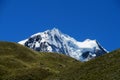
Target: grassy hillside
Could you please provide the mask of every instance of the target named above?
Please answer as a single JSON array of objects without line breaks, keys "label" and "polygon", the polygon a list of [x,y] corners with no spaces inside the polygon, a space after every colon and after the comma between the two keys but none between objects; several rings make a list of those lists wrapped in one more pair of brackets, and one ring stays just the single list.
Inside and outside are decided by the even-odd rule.
[{"label": "grassy hillside", "polygon": [[117,50],[112,52],[108,54],[106,54],[95,59],[84,63],[80,66],[76,66],[73,70],[70,70],[65,72],[60,75],[60,78],[64,80],[120,80],[120,49]]},{"label": "grassy hillside", "polygon": [[74,59],[68,57],[61,54],[51,53],[42,53],[44,52],[39,53],[25,47],[21,45],[15,43],[7,42],[0,42],[0,80],[39,80],[50,79],[47,77],[52,76],[56,74],[59,74],[65,70],[72,67],[74,65],[76,65],[80,63]]},{"label": "grassy hillside", "polygon": [[120,78],[120,49],[104,55],[90,61],[86,62],[83,63],[76,60],[67,56],[61,54],[51,53],[45,53],[43,52],[39,53],[25,47],[21,45],[15,43],[7,42],[0,42],[0,80],[119,80]]}]

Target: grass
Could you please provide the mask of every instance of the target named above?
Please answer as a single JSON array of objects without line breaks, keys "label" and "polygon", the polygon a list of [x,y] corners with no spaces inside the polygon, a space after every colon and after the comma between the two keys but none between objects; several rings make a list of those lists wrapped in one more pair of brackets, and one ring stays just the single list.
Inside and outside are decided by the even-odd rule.
[{"label": "grass", "polygon": [[69,57],[62,54],[51,53],[39,52],[34,51],[23,46],[15,43],[9,42],[0,42],[0,80],[119,80],[120,78],[120,49],[119,49],[108,54],[106,54],[95,59],[91,60],[87,62],[80,62],[74,59]]},{"label": "grass", "polygon": [[[60,78],[64,80],[120,80],[120,49],[117,50],[112,52],[108,54],[106,54],[95,59],[84,63],[80,66],[73,67],[75,68],[69,71],[65,71],[65,72],[61,74]],[[70,75],[73,74],[75,75]]]},{"label": "grass", "polygon": [[67,56],[65,56],[61,54],[52,53],[36,52],[30,49],[28,49],[28,48],[18,44],[9,42],[0,42],[0,80],[43,80],[48,78],[49,80],[49,77],[55,75],[55,74],[59,74],[65,70],[66,69],[71,67],[70,65],[78,64],[79,62],[74,59]]}]

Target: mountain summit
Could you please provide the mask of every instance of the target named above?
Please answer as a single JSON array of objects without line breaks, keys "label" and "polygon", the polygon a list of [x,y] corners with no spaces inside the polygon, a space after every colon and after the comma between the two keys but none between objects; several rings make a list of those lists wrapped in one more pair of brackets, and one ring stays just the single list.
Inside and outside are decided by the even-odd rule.
[{"label": "mountain summit", "polygon": [[38,33],[33,35],[29,38],[21,41],[19,42],[18,43],[28,47],[32,49],[37,51],[48,52],[52,52],[61,53],[74,58],[81,61],[87,61],[91,59],[99,56],[108,52],[95,40],[86,39],[85,41],[81,42],[80,42],[69,36],[65,34],[64,34],[57,29],[55,28],[51,29],[53,30],[47,30],[43,32]]}]

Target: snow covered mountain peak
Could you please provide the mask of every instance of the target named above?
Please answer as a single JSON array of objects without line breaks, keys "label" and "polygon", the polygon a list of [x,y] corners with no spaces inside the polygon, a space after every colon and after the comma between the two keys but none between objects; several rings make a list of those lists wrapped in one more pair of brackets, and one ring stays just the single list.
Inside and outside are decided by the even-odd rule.
[{"label": "snow covered mountain peak", "polygon": [[59,35],[61,32],[56,28],[51,29],[53,30],[45,30],[47,31],[37,33],[32,35],[31,37],[35,37],[35,36],[43,34],[42,35],[44,36],[50,34],[56,35],[54,34]]},{"label": "snow covered mountain peak", "polygon": [[83,41],[86,42],[95,41],[96,43],[96,40],[87,39]]},{"label": "snow covered mountain peak", "polygon": [[94,40],[86,39],[86,40],[80,43],[79,46],[84,47],[92,48],[93,47],[98,45],[96,40]]},{"label": "snow covered mountain peak", "polygon": [[50,31],[55,32],[59,32],[57,33],[61,32],[56,28],[54,28]]},{"label": "snow covered mountain peak", "polygon": [[86,39],[85,41],[81,42],[80,42],[69,36],[65,34],[64,34],[57,29],[55,28],[51,29],[53,30],[47,30],[43,32],[38,33],[33,35],[29,38],[19,42],[18,43],[28,47],[32,49],[37,51],[48,52],[55,52],[67,55],[68,56],[69,56],[81,61],[87,61],[91,59],[106,53],[108,52],[95,40]]}]

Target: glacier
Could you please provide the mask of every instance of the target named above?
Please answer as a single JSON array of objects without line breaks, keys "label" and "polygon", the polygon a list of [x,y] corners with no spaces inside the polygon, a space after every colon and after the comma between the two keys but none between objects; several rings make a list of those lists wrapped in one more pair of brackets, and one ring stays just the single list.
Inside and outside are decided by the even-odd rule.
[{"label": "glacier", "polygon": [[51,30],[45,30],[47,31],[37,33],[33,35],[26,39],[19,42],[18,43],[30,48],[37,51],[44,52],[53,52],[57,53],[64,54],[71,57],[83,62],[86,61],[88,61],[94,58],[102,55],[108,52],[108,51],[101,46],[100,43],[95,40],[87,39],[82,42],[76,40],[68,35],[65,34],[58,30],[59,29],[54,28]]}]

